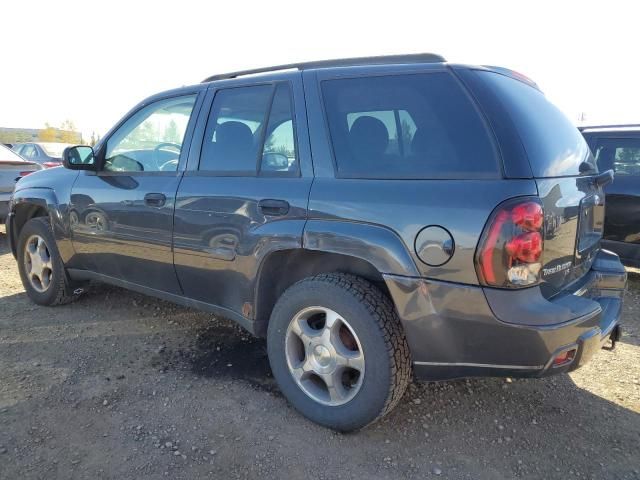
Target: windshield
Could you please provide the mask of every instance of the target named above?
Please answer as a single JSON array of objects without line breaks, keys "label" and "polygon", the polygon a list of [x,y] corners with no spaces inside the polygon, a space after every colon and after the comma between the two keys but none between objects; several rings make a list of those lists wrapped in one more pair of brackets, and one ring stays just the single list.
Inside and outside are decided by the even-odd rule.
[{"label": "windshield", "polygon": [[5,146],[0,144],[0,161],[22,161],[24,162],[25,160],[17,154]]}]

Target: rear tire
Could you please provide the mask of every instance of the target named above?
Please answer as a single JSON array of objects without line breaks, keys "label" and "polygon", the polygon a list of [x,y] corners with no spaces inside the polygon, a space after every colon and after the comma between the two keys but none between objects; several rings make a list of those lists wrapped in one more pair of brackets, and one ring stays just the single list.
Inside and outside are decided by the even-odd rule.
[{"label": "rear tire", "polygon": [[19,234],[17,249],[17,255],[18,267],[22,283],[29,298],[34,302],[40,305],[50,306],[67,303],[73,299],[73,292],[47,218],[43,217],[36,217],[26,222]]},{"label": "rear tire", "polygon": [[362,278],[345,274],[324,274],[302,280],[291,287],[281,296],[273,310],[268,327],[268,354],[273,374],[282,392],[292,405],[305,416],[319,424],[340,431],[354,431],[374,422],[392,410],[404,394],[411,377],[411,363],[409,350],[404,333],[391,301],[377,288]]}]

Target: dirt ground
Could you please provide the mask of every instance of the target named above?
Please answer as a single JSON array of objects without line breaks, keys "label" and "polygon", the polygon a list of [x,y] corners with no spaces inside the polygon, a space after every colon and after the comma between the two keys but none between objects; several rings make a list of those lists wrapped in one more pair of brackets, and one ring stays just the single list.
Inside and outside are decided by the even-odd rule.
[{"label": "dirt ground", "polygon": [[148,479],[157,478],[362,479],[432,478],[473,479],[550,478],[639,479],[640,471],[640,277],[632,275],[624,313],[625,336],[615,351],[600,351],[589,365],[571,374],[538,380],[478,379],[412,385],[398,408],[381,422],[358,433],[342,435],[317,426],[296,413],[281,396],[270,375],[264,341],[254,339],[225,320],[112,287],[94,285],[73,304],[54,308],[37,307],[26,298],[2,228],[0,232],[0,479]]}]

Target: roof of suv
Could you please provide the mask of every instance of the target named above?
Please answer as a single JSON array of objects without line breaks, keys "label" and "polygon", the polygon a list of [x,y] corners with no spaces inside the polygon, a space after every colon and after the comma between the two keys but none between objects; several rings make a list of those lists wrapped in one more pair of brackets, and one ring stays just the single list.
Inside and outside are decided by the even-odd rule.
[{"label": "roof of suv", "polygon": [[413,54],[359,57],[303,62],[256,68],[212,75],[197,84],[183,86],[160,92],[150,96],[141,101],[134,109],[138,108],[153,101],[175,95],[196,93],[207,88],[209,83],[224,80],[231,80],[245,76],[256,76],[260,78],[262,74],[268,75],[273,73],[290,70],[302,71],[307,70],[355,67],[424,64],[446,64],[453,67],[492,71],[520,81],[540,90],[539,86],[531,79],[520,73],[506,68],[487,65],[450,64],[443,56],[432,53],[418,53]]},{"label": "roof of suv", "polygon": [[272,72],[286,70],[305,70],[323,68],[354,66],[379,65],[401,64],[424,63],[442,63],[446,62],[445,58],[440,55],[431,53],[420,53],[418,54],[396,55],[346,58],[340,59],[314,61],[288,64],[244,70],[214,75],[207,77],[202,83],[234,78],[241,76]]}]

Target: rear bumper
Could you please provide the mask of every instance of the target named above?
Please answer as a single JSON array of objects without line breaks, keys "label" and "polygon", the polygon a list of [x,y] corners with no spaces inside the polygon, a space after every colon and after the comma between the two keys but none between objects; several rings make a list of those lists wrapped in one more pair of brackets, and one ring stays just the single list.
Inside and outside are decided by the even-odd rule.
[{"label": "rear bumper", "polygon": [[[514,291],[501,290],[388,275],[385,279],[405,329],[412,355],[416,377],[433,380],[473,376],[545,376],[573,370],[586,363],[613,334],[617,334],[622,307],[622,299],[626,286],[626,273],[617,256],[611,252],[601,251],[594,262],[591,271],[569,290],[548,300],[542,296],[538,287]],[[575,348],[575,355],[571,361],[555,367],[553,361],[557,354]]]},{"label": "rear bumper", "polygon": [[16,240],[14,236],[13,229],[13,221],[14,213],[9,211],[3,220],[5,224],[5,229],[7,241],[14,257],[16,257]]},{"label": "rear bumper", "polygon": [[8,207],[9,203],[8,201],[4,201],[0,199],[0,223],[4,223],[8,213]]},{"label": "rear bumper", "polygon": [[0,193],[0,223],[4,223],[4,222],[7,217],[8,212],[9,208],[9,202],[11,197],[11,193]]}]

